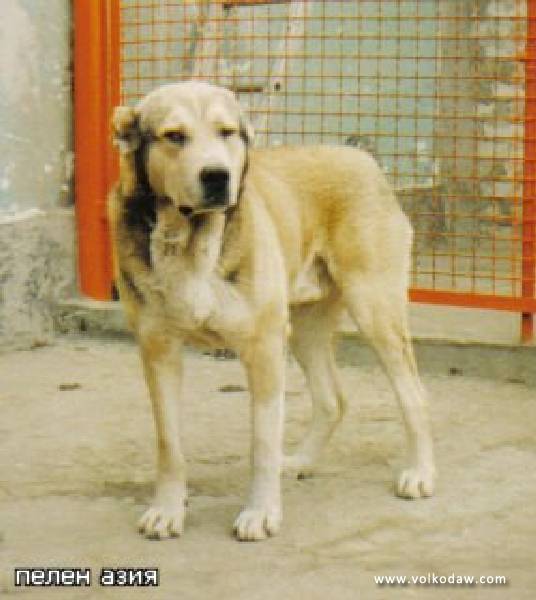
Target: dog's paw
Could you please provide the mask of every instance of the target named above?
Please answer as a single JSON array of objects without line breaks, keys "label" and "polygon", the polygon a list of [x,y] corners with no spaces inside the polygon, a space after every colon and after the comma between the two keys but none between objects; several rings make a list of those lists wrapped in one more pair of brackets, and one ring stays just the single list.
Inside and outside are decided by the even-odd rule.
[{"label": "dog's paw", "polygon": [[414,499],[422,497],[429,497],[433,495],[434,491],[434,470],[430,469],[414,467],[406,469],[400,473],[396,487],[396,494],[400,497],[408,499]]},{"label": "dog's paw", "polygon": [[241,541],[257,541],[265,539],[278,533],[281,523],[281,511],[278,507],[258,508],[249,508],[245,507],[240,513],[235,521],[233,529],[237,539]]},{"label": "dog's paw", "polygon": [[150,507],[143,515],[138,522],[138,529],[141,534],[150,539],[160,540],[172,537],[177,537],[183,534],[184,526],[184,515],[185,517],[184,503],[181,501],[166,505],[155,505]]},{"label": "dog's paw", "polygon": [[314,463],[310,456],[300,453],[289,455],[285,455],[283,459],[283,474],[287,477],[295,479],[303,479],[311,477],[313,476]]}]

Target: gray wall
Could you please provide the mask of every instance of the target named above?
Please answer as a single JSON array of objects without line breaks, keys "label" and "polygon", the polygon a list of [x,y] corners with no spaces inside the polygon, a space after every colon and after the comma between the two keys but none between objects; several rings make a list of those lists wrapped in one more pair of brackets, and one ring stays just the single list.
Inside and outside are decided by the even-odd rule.
[{"label": "gray wall", "polygon": [[71,123],[70,40],[71,36],[70,2],[66,0],[1,0],[0,8],[0,345],[25,346],[46,341],[50,337],[52,328],[52,306],[61,298],[74,293],[74,234],[71,181],[72,172]]}]

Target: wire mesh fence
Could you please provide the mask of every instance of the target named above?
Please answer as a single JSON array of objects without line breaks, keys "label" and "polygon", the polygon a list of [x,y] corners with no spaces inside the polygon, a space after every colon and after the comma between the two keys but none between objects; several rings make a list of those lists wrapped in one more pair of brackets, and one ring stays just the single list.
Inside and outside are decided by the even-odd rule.
[{"label": "wire mesh fence", "polygon": [[121,91],[123,102],[133,103],[159,84],[191,78],[206,79],[234,90],[249,111],[257,132],[257,145],[326,143],[355,145],[372,152],[391,181],[416,230],[411,280],[417,299],[481,306],[504,308],[528,313],[536,311],[535,289],[535,201],[526,174],[534,161],[527,133],[528,80],[527,39],[530,45],[531,4],[525,0],[429,0],[219,1],[121,0]]}]

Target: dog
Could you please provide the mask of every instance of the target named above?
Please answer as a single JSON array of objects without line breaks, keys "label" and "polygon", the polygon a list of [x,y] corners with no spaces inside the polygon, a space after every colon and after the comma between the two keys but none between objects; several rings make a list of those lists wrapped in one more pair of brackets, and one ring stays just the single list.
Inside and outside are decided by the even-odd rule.
[{"label": "dog", "polygon": [[[310,472],[345,411],[345,402],[336,370],[331,340],[340,316],[346,309],[376,352],[392,384],[402,410],[409,443],[409,463],[395,485],[397,495],[408,498],[431,496],[434,484],[433,451],[425,393],[419,379],[408,329],[407,296],[412,230],[380,168],[368,152],[344,146],[252,148],[254,131],[232,91],[206,83],[189,81],[158,87],[133,107],[116,107],[112,121],[114,139],[120,150],[120,176],[108,202],[116,283],[126,316],[138,342],[154,415],[158,451],[155,499],[138,524],[144,536],[161,539],[182,534],[187,490],[184,459],[179,436],[182,344],[233,349],[245,366],[251,398],[252,425],[251,450],[252,475],[249,495],[233,526],[238,540],[260,540],[277,533],[282,521],[280,478],[283,466],[297,472]],[[282,456],[285,353],[288,345],[305,374],[313,403],[313,417],[306,437],[294,455]]]}]

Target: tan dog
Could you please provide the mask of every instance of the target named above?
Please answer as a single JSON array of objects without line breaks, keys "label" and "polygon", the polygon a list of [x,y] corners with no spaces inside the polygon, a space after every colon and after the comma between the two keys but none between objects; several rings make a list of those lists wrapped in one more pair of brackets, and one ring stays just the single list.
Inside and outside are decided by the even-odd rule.
[{"label": "tan dog", "polygon": [[239,540],[258,540],[278,532],[281,521],[280,474],[283,461],[282,450],[285,349],[290,331],[290,347],[306,375],[314,406],[311,427],[298,452],[287,459],[287,465],[299,471],[310,470],[343,415],[345,404],[338,381],[332,349],[332,334],[340,313],[346,308],[379,355],[400,402],[409,438],[409,467],[398,477],[397,494],[410,498],[432,495],[434,466],[426,403],[415,365],[406,316],[408,276],[412,231],[378,165],[366,152],[346,147],[287,147],[251,150],[252,130],[231,91],[203,83],[187,82],[162,87],[149,94],[136,108],[117,107],[113,122],[116,140],[121,150],[120,181],[111,195],[109,207],[118,288],[129,321],[138,339],[153,407],[158,445],[158,478],[154,503],[140,520],[140,530],[149,537],[163,538],[182,534],[186,494],[185,463],[179,439],[181,371],[181,349],[183,342],[235,349],[245,366],[252,398],[252,481],[250,494],[233,527]]}]

